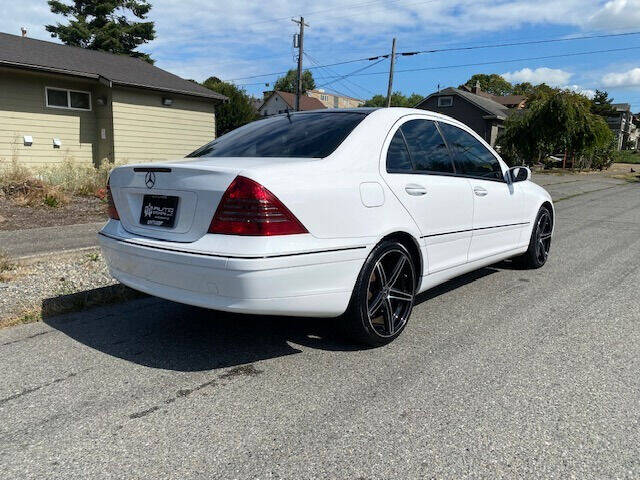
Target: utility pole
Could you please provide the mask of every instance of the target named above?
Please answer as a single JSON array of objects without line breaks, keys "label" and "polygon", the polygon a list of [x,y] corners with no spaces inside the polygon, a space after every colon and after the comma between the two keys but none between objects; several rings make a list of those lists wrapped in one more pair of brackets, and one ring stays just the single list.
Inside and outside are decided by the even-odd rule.
[{"label": "utility pole", "polygon": [[396,53],[396,39],[394,36],[392,43],[392,48],[390,68],[389,75],[388,89],[387,96],[387,107],[390,107],[391,99],[393,84],[394,69]]},{"label": "utility pole", "polygon": [[296,89],[295,110],[298,111],[300,110],[300,99],[302,92],[302,84],[303,62],[303,49],[304,27],[309,25],[304,23],[304,18],[300,16],[300,20],[292,19],[293,22],[299,24],[300,28],[298,38],[298,42],[297,46],[299,51],[298,53],[297,76]]}]

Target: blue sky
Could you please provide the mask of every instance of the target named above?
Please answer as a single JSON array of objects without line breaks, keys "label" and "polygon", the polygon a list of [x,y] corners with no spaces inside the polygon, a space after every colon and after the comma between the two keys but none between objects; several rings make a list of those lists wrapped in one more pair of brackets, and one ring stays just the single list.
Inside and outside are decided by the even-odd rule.
[{"label": "blue sky", "polygon": [[[303,14],[310,27],[305,34],[306,66],[321,65],[389,53],[392,36],[397,38],[398,51],[408,51],[640,31],[640,0],[513,0],[326,0],[322,2],[279,0],[261,1],[154,0],[150,19],[156,22],[158,38],[142,48],[156,59],[157,65],[184,77],[202,80],[212,75],[244,85],[249,93],[259,96],[278,75],[241,79],[250,76],[287,70],[296,66],[291,37],[298,27],[289,18]],[[439,86],[457,86],[475,73],[498,73],[513,81],[547,82],[552,85],[589,93],[597,88],[608,90],[616,102],[630,102],[634,111],[640,111],[640,35],[530,45],[425,54],[399,58],[393,90],[428,95]],[[388,61],[376,64],[367,61],[313,70],[318,86],[330,82],[333,75],[342,75],[367,66],[360,74],[324,87],[353,96],[368,99],[373,93],[386,93]],[[0,31],[19,34],[20,27],[25,26],[33,38],[50,39],[43,25],[57,21],[44,0],[1,1]],[[631,50],[548,59],[525,60],[537,57],[623,48]],[[494,64],[451,68],[435,68],[469,63],[502,62],[515,59],[519,61]],[[421,68],[432,68],[428,70],[401,72]]]}]

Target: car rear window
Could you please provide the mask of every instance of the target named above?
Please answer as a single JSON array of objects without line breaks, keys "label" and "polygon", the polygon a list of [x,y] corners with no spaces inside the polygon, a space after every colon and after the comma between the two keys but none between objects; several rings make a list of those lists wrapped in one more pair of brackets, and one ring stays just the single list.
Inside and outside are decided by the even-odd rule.
[{"label": "car rear window", "polygon": [[312,113],[298,113],[278,115],[253,122],[230,132],[216,139],[188,155],[188,157],[287,157],[320,158],[330,155],[365,117],[367,113],[357,112],[317,112]]}]

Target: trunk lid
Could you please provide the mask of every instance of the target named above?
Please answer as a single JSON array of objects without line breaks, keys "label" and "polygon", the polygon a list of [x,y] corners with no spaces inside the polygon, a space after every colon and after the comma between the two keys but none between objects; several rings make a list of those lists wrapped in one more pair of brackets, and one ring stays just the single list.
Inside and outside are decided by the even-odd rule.
[{"label": "trunk lid", "polygon": [[[279,163],[298,162],[302,159],[288,158],[205,158],[194,160],[180,161],[172,163],[156,163],[129,165],[114,169],[110,177],[110,188],[123,228],[131,233],[157,239],[179,242],[194,242],[206,234],[218,205],[226,190],[238,174],[249,169]],[[172,227],[143,224],[143,207],[151,201],[157,201],[159,205],[168,205],[172,208],[177,198],[177,205]],[[149,196],[156,196],[162,198],[149,200]]]},{"label": "trunk lid", "polygon": [[[192,242],[202,237],[207,231],[216,209],[226,189],[237,175],[240,169],[175,163],[177,164],[148,164],[117,167],[110,176],[110,186],[115,205],[124,228],[131,233],[158,239],[181,242]],[[177,199],[177,203],[173,217],[173,225],[169,227],[142,223],[143,219],[143,206],[155,201],[161,206],[164,197],[168,198],[172,209]]]}]

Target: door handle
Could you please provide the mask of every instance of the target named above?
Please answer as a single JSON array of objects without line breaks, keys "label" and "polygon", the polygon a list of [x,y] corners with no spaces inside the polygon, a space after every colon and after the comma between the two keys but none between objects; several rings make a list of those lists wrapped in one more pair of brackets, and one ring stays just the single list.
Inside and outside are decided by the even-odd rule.
[{"label": "door handle", "polygon": [[423,186],[415,184],[409,184],[405,186],[405,190],[409,195],[416,196],[420,196],[424,195],[428,192],[427,191]]},{"label": "door handle", "polygon": [[480,196],[486,196],[488,193],[488,191],[482,187],[476,186],[473,190],[475,195]]}]

